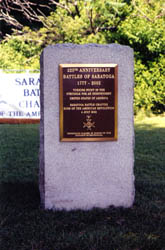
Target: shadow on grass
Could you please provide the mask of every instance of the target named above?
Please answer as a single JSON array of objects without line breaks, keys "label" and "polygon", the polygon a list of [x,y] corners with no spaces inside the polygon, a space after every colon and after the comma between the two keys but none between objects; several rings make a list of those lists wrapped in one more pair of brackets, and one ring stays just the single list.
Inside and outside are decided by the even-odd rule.
[{"label": "shadow on grass", "polygon": [[1,204],[5,204],[10,206],[14,208],[13,209],[16,207],[20,209],[27,209],[38,208],[40,204],[40,197],[38,187],[38,185],[33,183],[28,182],[30,183],[1,183],[0,186],[0,196]]},{"label": "shadow on grass", "polygon": [[1,184],[0,187],[0,249],[4,250],[105,250],[110,249],[117,250],[164,250],[164,246],[165,216],[164,212],[165,196],[164,198],[165,188],[164,178],[165,174],[164,163],[165,157],[164,152],[165,132],[165,128],[156,128],[151,125],[137,125],[135,133],[136,137],[135,159],[136,193],[136,198],[133,208],[118,208],[110,207],[106,209],[94,209],[90,211],[73,211],[69,212],[63,211],[45,211],[40,208],[40,199],[37,181],[38,163],[38,148],[39,144],[38,127],[34,126],[29,127],[20,125],[22,126],[9,126],[1,128],[0,134],[2,143],[0,149],[2,153],[0,157]]},{"label": "shadow on grass", "polygon": [[[118,208],[110,207],[106,209],[99,209],[95,208],[90,211],[82,211],[80,210],[68,212],[64,211],[45,211],[40,208],[40,203],[39,194],[37,186],[32,183],[8,184],[3,183],[0,187],[1,189],[0,196],[0,226],[1,224],[0,232],[1,236],[0,243],[0,249],[3,250],[73,250],[105,250],[109,249],[128,250],[136,249],[145,250],[163,250],[164,245],[163,241],[164,229],[163,196],[163,192],[160,197],[160,186],[147,185],[149,184],[141,182],[136,184],[138,191],[137,190],[135,205],[131,208]],[[157,190],[157,194],[152,195],[155,187]]]}]

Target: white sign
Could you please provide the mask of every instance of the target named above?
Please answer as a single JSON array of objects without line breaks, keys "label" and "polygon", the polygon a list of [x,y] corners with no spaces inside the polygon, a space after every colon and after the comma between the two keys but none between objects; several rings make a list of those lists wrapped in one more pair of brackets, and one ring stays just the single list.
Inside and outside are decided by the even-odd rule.
[{"label": "white sign", "polygon": [[5,73],[1,73],[0,76],[0,119],[30,119],[40,119],[40,84],[39,73],[15,73],[9,74]]}]

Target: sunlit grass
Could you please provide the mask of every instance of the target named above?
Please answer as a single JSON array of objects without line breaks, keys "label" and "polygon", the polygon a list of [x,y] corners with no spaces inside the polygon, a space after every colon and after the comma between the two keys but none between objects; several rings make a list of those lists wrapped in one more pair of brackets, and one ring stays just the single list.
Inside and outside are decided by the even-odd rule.
[{"label": "sunlit grass", "polygon": [[146,126],[146,129],[148,125],[148,128],[165,128],[165,115],[159,116],[144,117],[144,115],[139,116],[141,115],[135,117],[135,128]]}]

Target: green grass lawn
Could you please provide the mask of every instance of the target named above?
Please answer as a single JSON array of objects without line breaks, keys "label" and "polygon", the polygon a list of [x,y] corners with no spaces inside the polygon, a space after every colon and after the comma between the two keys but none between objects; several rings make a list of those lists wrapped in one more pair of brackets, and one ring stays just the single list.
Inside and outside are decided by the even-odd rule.
[{"label": "green grass lawn", "polygon": [[0,231],[0,250],[88,250],[165,250],[165,118],[161,117],[151,117],[153,118],[135,119],[135,138],[136,142],[135,153],[135,177],[136,195],[133,207],[128,209],[110,207],[106,209],[94,209],[91,211],[74,211],[70,212],[60,211],[45,211],[41,209],[38,187],[38,172],[39,130],[38,125],[0,125]]}]

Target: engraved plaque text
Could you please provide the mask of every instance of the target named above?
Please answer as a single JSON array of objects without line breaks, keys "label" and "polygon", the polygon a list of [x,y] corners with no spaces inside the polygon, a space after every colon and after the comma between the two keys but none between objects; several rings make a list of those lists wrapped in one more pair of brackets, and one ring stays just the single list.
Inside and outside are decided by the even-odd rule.
[{"label": "engraved plaque text", "polygon": [[117,92],[118,68],[117,64],[59,64],[60,74],[60,141],[100,141],[117,140]]}]

